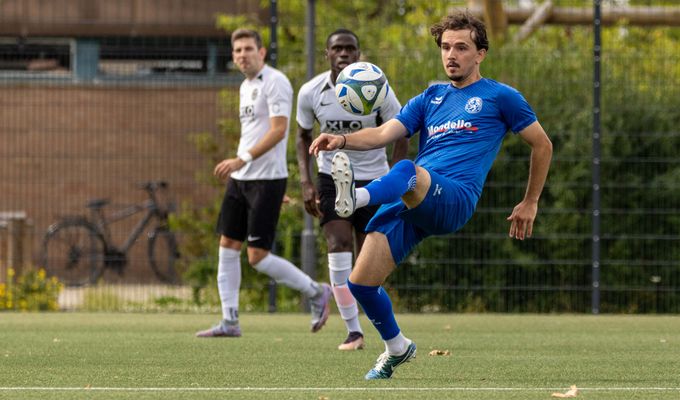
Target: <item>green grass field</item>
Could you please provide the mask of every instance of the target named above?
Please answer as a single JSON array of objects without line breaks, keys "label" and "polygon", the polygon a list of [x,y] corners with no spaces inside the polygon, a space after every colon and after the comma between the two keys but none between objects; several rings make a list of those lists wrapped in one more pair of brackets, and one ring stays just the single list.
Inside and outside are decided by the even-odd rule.
[{"label": "green grass field", "polygon": [[[398,319],[405,334],[416,341],[419,353],[415,360],[400,367],[391,380],[366,382],[362,378],[384,347],[377,334],[364,318],[363,325],[367,332],[367,349],[356,352],[341,352],[334,349],[344,337],[344,328],[337,314],[332,315],[327,326],[316,335],[308,332],[308,316],[301,314],[242,314],[241,321],[244,337],[236,339],[196,339],[193,333],[219,320],[217,315],[74,313],[28,314],[0,313],[0,399],[312,399],[321,400],[356,399],[551,399],[551,392],[568,390],[570,385],[578,385],[580,399],[680,399],[680,317],[671,316],[477,315],[399,315]],[[428,356],[432,349],[450,350],[451,356]]]}]

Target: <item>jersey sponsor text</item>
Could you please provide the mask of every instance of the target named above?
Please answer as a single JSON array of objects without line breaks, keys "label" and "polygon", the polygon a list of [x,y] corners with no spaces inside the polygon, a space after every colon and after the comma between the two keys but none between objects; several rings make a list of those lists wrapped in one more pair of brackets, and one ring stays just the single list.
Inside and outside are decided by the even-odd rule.
[{"label": "jersey sponsor text", "polygon": [[343,134],[352,132],[357,131],[363,128],[362,121],[354,120],[326,120],[325,124],[322,128],[322,131],[327,132],[339,134]]}]

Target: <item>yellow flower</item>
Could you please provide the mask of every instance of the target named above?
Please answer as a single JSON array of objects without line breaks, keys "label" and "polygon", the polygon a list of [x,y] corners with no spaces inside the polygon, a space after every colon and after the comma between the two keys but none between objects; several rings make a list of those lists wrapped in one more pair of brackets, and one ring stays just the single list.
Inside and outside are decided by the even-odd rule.
[{"label": "yellow flower", "polygon": [[7,276],[10,278],[14,276],[15,274],[15,272],[13,268],[8,268],[7,272]]},{"label": "yellow flower", "polygon": [[46,277],[46,273],[44,269],[40,268],[38,271],[38,277],[40,280],[44,280]]}]

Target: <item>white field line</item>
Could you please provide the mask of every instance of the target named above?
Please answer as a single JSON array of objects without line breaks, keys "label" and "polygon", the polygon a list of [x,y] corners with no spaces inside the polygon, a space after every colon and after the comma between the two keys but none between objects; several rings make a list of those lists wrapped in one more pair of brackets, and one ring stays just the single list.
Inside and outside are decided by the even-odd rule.
[{"label": "white field line", "polygon": [[[0,387],[0,392],[41,391],[74,391],[127,392],[227,392],[231,391],[242,392],[332,392],[427,392],[431,391],[440,392],[486,392],[563,391],[567,388],[510,387],[450,387],[416,388],[403,387],[369,388],[323,387],[86,387],[85,387]],[[680,387],[581,387],[578,391],[619,392],[669,392],[680,391]]]}]

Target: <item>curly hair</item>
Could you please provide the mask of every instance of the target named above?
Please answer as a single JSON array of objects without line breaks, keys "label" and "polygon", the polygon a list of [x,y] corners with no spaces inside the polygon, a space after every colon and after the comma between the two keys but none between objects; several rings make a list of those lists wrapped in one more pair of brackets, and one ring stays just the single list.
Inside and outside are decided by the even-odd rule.
[{"label": "curly hair", "polygon": [[442,34],[447,30],[471,30],[471,37],[478,50],[483,49],[488,51],[489,45],[485,26],[483,22],[467,12],[462,12],[455,15],[449,15],[441,20],[441,22],[435,24],[430,28],[430,32],[438,46],[441,47]]}]

